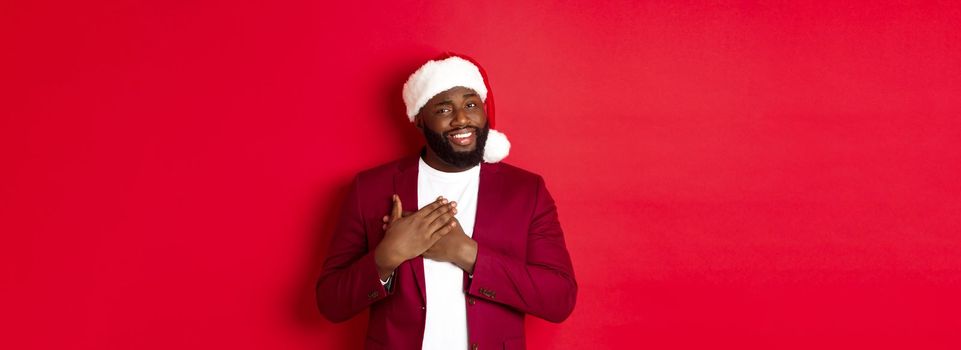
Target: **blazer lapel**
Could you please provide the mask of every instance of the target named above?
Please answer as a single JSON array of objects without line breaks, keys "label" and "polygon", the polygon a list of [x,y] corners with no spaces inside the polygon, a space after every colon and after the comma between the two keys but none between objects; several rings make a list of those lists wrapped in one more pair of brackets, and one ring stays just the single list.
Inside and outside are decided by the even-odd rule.
[{"label": "blazer lapel", "polygon": [[[402,211],[413,212],[418,211],[418,204],[417,187],[419,156],[415,156],[404,160],[400,164],[398,173],[394,177],[394,192],[399,195],[402,202]],[[422,300],[426,305],[426,296],[424,272],[423,257],[418,256],[408,261],[408,265],[416,282]]]},{"label": "blazer lapel", "polygon": [[[482,244],[487,237],[492,234],[490,228],[495,220],[496,210],[499,203],[503,203],[500,196],[503,192],[498,190],[501,186],[502,177],[498,170],[500,169],[500,165],[496,163],[481,163],[480,178],[478,187],[478,201],[476,209],[474,228],[472,235],[472,239]],[[467,275],[465,272],[465,279]]]}]

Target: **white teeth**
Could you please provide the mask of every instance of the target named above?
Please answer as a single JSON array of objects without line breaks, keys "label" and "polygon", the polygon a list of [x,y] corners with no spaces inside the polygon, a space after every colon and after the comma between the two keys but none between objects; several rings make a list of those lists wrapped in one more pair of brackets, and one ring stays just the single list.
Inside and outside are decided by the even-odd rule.
[{"label": "white teeth", "polygon": [[466,133],[453,135],[454,138],[465,138],[470,136],[473,134],[470,132]]}]

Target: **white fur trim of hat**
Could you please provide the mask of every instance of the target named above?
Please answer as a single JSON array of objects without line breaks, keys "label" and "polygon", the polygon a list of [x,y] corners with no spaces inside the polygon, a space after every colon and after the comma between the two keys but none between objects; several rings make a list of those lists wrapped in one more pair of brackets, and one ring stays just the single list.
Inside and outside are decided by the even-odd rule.
[{"label": "white fur trim of hat", "polygon": [[[437,94],[458,86],[472,89],[480,96],[481,100],[487,102],[489,87],[482,72],[475,64],[468,60],[457,56],[452,56],[439,60],[431,60],[424,64],[409,77],[403,88],[403,97],[406,107],[406,112],[410,122],[414,122],[416,116],[424,105]],[[509,155],[510,143],[504,134],[491,128],[486,142],[483,159],[488,163],[497,163]],[[490,125],[494,126],[492,110],[488,110],[488,120]]]}]

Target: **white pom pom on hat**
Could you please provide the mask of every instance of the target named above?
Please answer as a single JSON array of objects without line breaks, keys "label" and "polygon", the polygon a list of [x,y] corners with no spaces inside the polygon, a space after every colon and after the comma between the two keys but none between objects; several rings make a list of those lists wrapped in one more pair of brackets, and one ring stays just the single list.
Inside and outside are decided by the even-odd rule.
[{"label": "white pom pom on hat", "polygon": [[442,59],[428,61],[412,74],[404,85],[403,90],[403,97],[406,107],[406,112],[410,122],[414,122],[416,116],[422,107],[432,98],[439,93],[458,86],[469,88],[475,91],[485,103],[485,107],[490,128],[483,156],[484,161],[488,163],[497,163],[509,155],[510,143],[505,135],[494,129],[495,124],[493,96],[486,73],[474,59],[464,55],[446,53]]},{"label": "white pom pom on hat", "polygon": [[490,129],[486,143],[483,158],[486,163],[497,163],[506,157],[509,153],[510,143],[504,134],[494,129]]}]

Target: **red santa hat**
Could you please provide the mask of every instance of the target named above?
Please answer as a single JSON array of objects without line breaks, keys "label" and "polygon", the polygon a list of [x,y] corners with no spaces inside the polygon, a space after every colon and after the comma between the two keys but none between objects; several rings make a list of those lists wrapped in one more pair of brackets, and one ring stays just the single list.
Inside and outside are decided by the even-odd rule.
[{"label": "red santa hat", "polygon": [[406,111],[410,122],[414,122],[415,117],[427,101],[439,93],[458,86],[474,90],[484,102],[488,121],[490,129],[484,151],[483,160],[488,163],[497,163],[509,155],[510,143],[504,134],[494,129],[495,124],[493,96],[486,73],[476,61],[466,56],[447,53],[441,59],[429,61],[423,65],[409,77],[403,88],[403,98],[406,105]]}]

